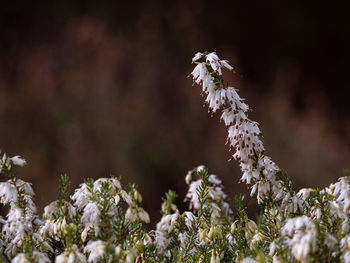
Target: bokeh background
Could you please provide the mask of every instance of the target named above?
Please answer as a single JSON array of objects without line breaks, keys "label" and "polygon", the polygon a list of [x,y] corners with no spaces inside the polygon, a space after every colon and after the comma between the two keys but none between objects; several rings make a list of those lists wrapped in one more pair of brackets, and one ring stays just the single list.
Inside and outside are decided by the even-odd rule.
[{"label": "bokeh background", "polygon": [[[229,82],[240,90],[240,94],[255,111],[249,115],[260,123],[267,152],[297,183],[298,187],[322,187],[337,180],[344,168],[350,168],[350,124],[349,120],[350,52],[350,35],[349,4],[314,1],[219,1],[207,3],[200,1],[75,1],[62,0],[58,1],[8,1],[0,8],[0,140],[2,150],[11,155],[22,155],[28,162],[28,166],[17,170],[21,177],[32,182],[36,193],[36,201],[41,209],[57,196],[57,186],[60,174],[66,173],[71,177],[73,190],[86,178],[106,177],[111,174],[122,177],[123,184],[136,183],[144,197],[144,203],[154,222],[160,217],[161,196],[170,188],[179,193],[178,205],[184,209],[182,201],[186,192],[184,176],[188,170],[202,163],[223,180],[228,194],[247,193],[246,186],[237,183],[241,175],[235,162],[227,162],[230,155],[225,145],[226,130],[216,117],[210,118],[202,104],[199,89],[191,87],[191,80],[185,77],[192,71],[191,58],[196,51],[214,51],[234,65],[239,74],[225,73]],[[247,201],[254,210],[255,200]]]}]

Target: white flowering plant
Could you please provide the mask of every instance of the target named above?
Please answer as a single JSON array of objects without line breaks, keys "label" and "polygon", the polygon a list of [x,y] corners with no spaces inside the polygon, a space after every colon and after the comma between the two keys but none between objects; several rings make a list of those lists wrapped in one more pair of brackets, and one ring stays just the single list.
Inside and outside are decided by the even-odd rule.
[{"label": "white flowering plant", "polygon": [[266,155],[258,123],[247,117],[251,109],[238,94],[236,89],[225,83],[222,72],[224,68],[234,72],[232,66],[225,60],[220,60],[216,53],[196,53],[192,61],[196,65],[191,74],[195,85],[200,87],[205,98],[204,102],[211,114],[220,113],[228,131],[227,144],[233,152],[231,158],[238,161],[242,173],[241,182],[245,183],[261,207],[262,212],[256,221],[248,218],[243,194],[234,198],[234,206],[229,203],[221,181],[216,175],[210,174],[204,166],[199,166],[188,172],[184,179],[189,188],[184,200],[189,203],[189,211],[180,212],[175,203],[177,194],[170,190],[166,193],[161,206],[162,219],[156,224],[156,229],[149,231],[146,226],[150,221],[149,215],[142,207],[142,197],[134,184],[123,188],[120,178],[87,179],[71,196],[69,178],[65,175],[61,176],[58,199],[46,206],[42,215],[38,215],[33,199],[34,193],[30,183],[25,182],[14,174],[14,166],[24,166],[27,162],[19,156],[10,157],[3,153],[0,160],[0,174],[4,181],[0,183],[0,203],[8,210],[6,218],[0,217],[0,262],[26,263],[31,262],[45,263],[104,262],[208,262],[212,263],[227,262],[265,263],[270,262],[350,262],[350,227],[349,222],[350,200],[350,172],[345,172],[338,182],[323,189],[303,189],[297,190],[285,172],[281,169]]}]

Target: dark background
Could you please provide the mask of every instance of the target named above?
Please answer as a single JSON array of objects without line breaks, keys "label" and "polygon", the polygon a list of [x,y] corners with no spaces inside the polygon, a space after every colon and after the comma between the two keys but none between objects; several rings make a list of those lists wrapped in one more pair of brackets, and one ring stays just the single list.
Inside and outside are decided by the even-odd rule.
[{"label": "dark background", "polygon": [[[161,197],[169,188],[176,190],[180,196],[178,203],[183,209],[182,200],[186,192],[184,177],[188,170],[199,164],[205,164],[223,180],[230,196],[239,193],[246,193],[246,186],[237,183],[241,175],[236,162],[227,162],[230,155],[224,144],[227,134],[223,124],[219,124],[217,116],[211,119],[201,104],[200,89],[191,87],[191,80],[185,77],[192,71],[191,58],[196,51],[216,51],[221,58],[230,60],[240,74],[234,75],[226,72],[225,76],[240,92],[254,110],[249,116],[260,123],[268,155],[294,179],[299,187],[323,187],[337,180],[344,168],[350,167],[349,77],[350,55],[350,33],[349,4],[339,2],[301,1],[214,1],[207,3],[200,1],[60,1],[7,1],[0,10],[0,134],[2,150],[11,155],[19,154],[28,161],[27,167],[16,170],[22,178],[33,183],[40,209],[56,198],[58,178],[64,172],[71,177],[73,189],[87,177],[123,176],[122,183],[136,183],[144,197],[145,207],[155,222],[159,217]],[[255,200],[251,199],[247,205],[254,206]]]}]

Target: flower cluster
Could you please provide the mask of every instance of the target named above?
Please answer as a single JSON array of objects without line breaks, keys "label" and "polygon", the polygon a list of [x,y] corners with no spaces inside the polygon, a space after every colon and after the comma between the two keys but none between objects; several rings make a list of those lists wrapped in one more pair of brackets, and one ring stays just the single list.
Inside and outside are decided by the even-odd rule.
[{"label": "flower cluster", "polygon": [[0,203],[8,209],[6,218],[0,217],[0,262],[29,263],[99,263],[182,262],[186,263],[197,262],[273,263],[294,262],[341,262],[350,263],[350,173],[346,172],[337,182],[323,189],[304,188],[297,191],[286,173],[281,169],[266,155],[258,123],[249,119],[248,114],[251,109],[238,94],[236,89],[225,84],[223,77],[223,68],[233,71],[227,60],[220,60],[216,53],[196,53],[192,61],[196,66],[192,73],[194,84],[200,85],[211,115],[221,111],[221,120],[225,122],[228,133],[227,143],[234,152],[231,158],[238,161],[242,172],[242,179],[251,190],[251,196],[256,194],[258,203],[262,209],[256,221],[248,218],[244,195],[240,195],[234,198],[233,204],[225,193],[221,180],[215,174],[209,174],[207,168],[201,165],[191,170],[184,177],[189,189],[184,200],[189,203],[189,210],[180,212],[175,202],[177,194],[170,190],[166,193],[161,206],[161,219],[156,225],[156,229],[148,231],[146,224],[150,222],[149,214],[142,208],[142,197],[135,185],[122,186],[121,179],[115,177],[86,180],[71,194],[68,176],[63,175],[59,184],[58,198],[45,207],[42,215],[38,214],[33,200],[34,192],[30,184],[16,177],[13,171],[15,166],[24,166],[27,162],[19,156],[9,157],[4,153],[0,158],[0,176],[5,179],[0,182]]},{"label": "flower cluster", "polygon": [[288,185],[289,181],[281,175],[282,171],[265,153],[265,149],[261,139],[262,134],[258,126],[258,122],[253,121],[248,118],[248,112],[252,110],[239,95],[234,87],[228,86],[224,81],[222,69],[225,68],[233,71],[233,67],[229,65],[227,60],[220,60],[216,53],[199,53],[193,57],[192,62],[196,64],[195,68],[190,75],[193,79],[195,84],[199,84],[202,88],[202,95],[206,96],[204,104],[208,106],[208,110],[213,114],[222,111],[220,120],[224,121],[228,132],[227,143],[234,152],[231,157],[239,162],[242,173],[241,182],[245,182],[251,189],[251,195],[257,194],[257,198],[259,205],[268,202],[277,202],[281,203],[280,210],[287,214],[294,213],[299,209],[302,201]]},{"label": "flower cluster", "polygon": [[[199,166],[187,173],[185,180],[190,186],[185,200],[190,201],[190,210],[180,213],[175,203],[176,193],[172,191],[168,192],[163,200],[161,220],[157,223],[155,231],[148,231],[144,226],[151,221],[148,214],[142,207],[142,197],[133,184],[124,189],[117,177],[101,178],[96,180],[88,179],[75,190],[73,194],[69,197],[69,181],[66,175],[61,177],[58,199],[46,206],[42,216],[37,215],[33,201],[34,193],[30,184],[19,179],[12,173],[13,167],[8,166],[7,173],[3,176],[8,176],[10,180],[0,183],[1,204],[9,206],[7,218],[0,221],[2,229],[0,240],[0,250],[1,260],[5,262],[54,262],[58,263],[67,262],[95,263],[100,262],[169,262],[176,261],[193,262],[204,261],[219,262],[225,258],[231,258],[238,249],[231,246],[237,243],[234,231],[250,231],[252,223],[242,209],[240,218],[234,216],[229,204],[220,179],[215,174],[209,174],[204,166]],[[232,230],[230,225],[236,217],[235,225],[238,230]],[[5,162],[12,162],[10,158],[4,157]],[[225,255],[228,250],[230,255]]]}]

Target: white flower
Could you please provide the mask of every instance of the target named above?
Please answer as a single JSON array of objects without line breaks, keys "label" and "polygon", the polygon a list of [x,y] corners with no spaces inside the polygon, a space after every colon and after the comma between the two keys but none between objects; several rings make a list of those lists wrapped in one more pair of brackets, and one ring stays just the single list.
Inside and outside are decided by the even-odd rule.
[{"label": "white flower", "polygon": [[185,222],[186,226],[190,229],[192,228],[192,224],[195,219],[196,218],[192,212],[186,211],[185,213],[184,211],[185,217]]},{"label": "white flower", "polygon": [[170,239],[168,239],[167,235],[164,231],[156,230],[155,235],[155,242],[158,252],[162,253],[166,249],[170,242]]},{"label": "white flower", "polygon": [[140,210],[138,212],[138,217],[143,221],[146,223],[150,223],[150,218],[148,214],[144,209],[140,208]]},{"label": "white flower", "polygon": [[88,203],[84,209],[83,214],[81,218],[81,221],[84,225],[86,227],[91,225],[94,226],[95,235],[98,236],[100,228],[99,229],[100,217],[100,211],[97,204],[93,202],[92,203]]},{"label": "white flower", "polygon": [[116,187],[121,190],[122,189],[120,181],[114,178],[111,178],[109,179],[112,184]]},{"label": "white flower", "polygon": [[248,257],[244,258],[244,259],[239,262],[241,263],[259,263],[259,262],[255,260],[251,257]]},{"label": "white flower", "polygon": [[227,60],[221,60],[220,63],[221,65],[231,71],[233,70],[233,67],[230,65],[229,65]]},{"label": "white flower", "polygon": [[48,242],[44,240],[44,238],[47,239],[37,232],[32,234],[32,238],[35,243],[38,244],[38,248],[40,248],[40,251],[48,253],[47,252],[55,253],[53,249]]},{"label": "white flower", "polygon": [[[4,252],[6,255],[7,256],[11,258],[16,256],[17,254],[17,248],[16,244],[15,244],[12,242],[11,242],[7,244]],[[22,256],[21,258],[23,259]]]},{"label": "white flower", "polygon": [[213,249],[212,253],[210,263],[220,263],[220,259],[219,255],[217,255],[214,251]]},{"label": "white flower", "polygon": [[129,206],[133,206],[132,198],[131,197],[126,191],[122,190],[121,191],[121,195],[124,200]]},{"label": "white flower", "polygon": [[100,262],[103,257],[105,253],[105,244],[103,241],[99,240],[97,241],[90,241],[85,247],[84,251],[85,253],[89,253],[88,262],[91,263],[95,263]]},{"label": "white flower", "polygon": [[274,240],[273,243],[272,241],[269,247],[269,256],[273,256],[275,254],[276,250],[276,244]]},{"label": "white flower", "polygon": [[55,262],[56,263],[87,263],[86,258],[84,254],[80,253],[79,249],[78,249],[77,245],[73,245],[73,246],[65,251],[61,254],[56,257]]},{"label": "white flower", "polygon": [[286,243],[294,256],[298,260],[302,262],[309,257],[310,252],[316,252],[317,248],[316,241],[317,243],[317,229],[315,225],[308,216],[300,216],[299,217],[291,218],[287,219],[285,224],[281,230],[281,235],[286,238]]},{"label": "white flower", "polygon": [[122,189],[120,182],[117,179],[113,178],[100,178],[96,180],[93,185],[93,191],[96,192],[101,190],[101,187],[103,183],[107,183],[111,186],[110,189],[111,194],[115,194],[120,190]]},{"label": "white flower", "polygon": [[14,259],[13,257],[12,263],[29,263],[31,262],[27,259],[25,254],[23,253],[18,254]]},{"label": "white flower", "polygon": [[57,203],[59,201],[53,201],[55,202],[51,202],[49,205],[45,206],[44,211],[43,217],[44,216],[46,218],[51,218],[53,213],[57,211],[58,210],[57,207],[58,206]]},{"label": "white flower", "polygon": [[68,262],[68,261],[65,255],[63,254],[61,254],[57,256],[55,260],[55,263],[64,263]]},{"label": "white flower", "polygon": [[142,196],[136,189],[133,194],[135,200],[137,200],[140,204],[142,201]]},{"label": "white flower", "polygon": [[346,251],[342,256],[343,260],[344,263],[350,263],[350,251]]},{"label": "white flower", "polygon": [[55,220],[46,220],[44,225],[40,227],[40,234],[43,235],[47,234],[56,240],[59,241],[63,234],[67,225],[66,219],[63,217],[62,219],[61,217]]},{"label": "white flower", "polygon": [[50,263],[51,261],[47,256],[46,254],[40,252],[34,251],[33,253],[34,261],[37,263]]},{"label": "white flower", "polygon": [[301,188],[297,194],[297,197],[298,195],[301,199],[302,197],[302,200],[306,201],[310,195],[313,190],[312,188],[302,188],[302,190]]},{"label": "white flower", "polygon": [[19,155],[15,156],[11,158],[10,158],[13,164],[18,166],[23,167],[25,164],[26,166],[26,160],[25,160],[19,156],[17,156]]},{"label": "white flower", "polygon": [[[59,206],[59,201],[58,200],[51,202],[49,205],[45,206],[43,216],[48,219],[54,219],[53,216],[54,213],[58,213],[60,209],[62,209],[63,208]],[[75,217],[76,213],[76,210],[69,202],[63,201],[64,210],[69,212],[68,213],[69,217],[71,218]]]},{"label": "white flower", "polygon": [[218,178],[216,175],[212,174],[210,175],[209,176],[208,181],[213,184],[216,185],[221,185],[222,183],[223,182],[219,179]]},{"label": "white flower", "polygon": [[117,194],[114,198],[115,204],[118,205],[120,201],[120,196],[118,195]]},{"label": "white flower", "polygon": [[156,226],[155,237],[155,243],[158,251],[162,253],[166,249],[170,242],[170,240],[168,237],[169,233],[171,233],[175,226],[175,223],[178,218],[178,213],[173,213],[175,214],[166,215],[162,217],[160,222],[158,222]]},{"label": "white flower", "polygon": [[220,75],[222,74],[221,71],[221,66],[219,62],[219,59],[215,52],[211,52],[213,53],[209,53],[206,57],[206,61],[209,62],[214,71],[217,71]]},{"label": "white flower", "polygon": [[346,236],[340,240],[340,247],[342,252],[341,259],[342,259],[341,262],[348,263],[350,263],[350,236],[348,235]]},{"label": "white flower", "polygon": [[237,221],[239,220],[234,221],[231,225],[230,230],[231,234],[235,234],[234,233],[236,229]]},{"label": "white flower", "polygon": [[188,172],[185,177],[185,180],[186,184],[190,184],[190,183],[192,180],[192,171],[188,171]]},{"label": "white flower", "polygon": [[137,213],[136,209],[135,209],[129,207],[126,212],[125,215],[125,219],[129,221],[130,222],[134,222],[137,218]]},{"label": "white flower", "polygon": [[17,196],[18,194],[16,189],[13,185],[8,182],[1,182],[0,185],[0,202],[3,204],[7,204],[10,202],[17,202]]},{"label": "white flower", "polygon": [[0,202],[4,204],[6,204],[10,203],[12,205],[18,206],[18,194],[17,189],[21,190],[22,196],[22,202],[25,201],[26,203],[26,209],[28,213],[32,214],[36,212],[36,207],[32,199],[33,195],[34,197],[34,192],[32,188],[30,183],[25,182],[19,179],[17,179],[14,183],[9,180],[10,181],[0,183]]},{"label": "white flower", "polygon": [[93,191],[96,192],[100,190],[103,182],[108,182],[109,180],[109,178],[100,178],[96,180],[95,181],[93,184]]},{"label": "white flower", "polygon": [[87,227],[83,230],[83,231],[81,235],[81,239],[84,243],[85,242],[88,235],[89,231],[91,231],[92,227],[91,225]]},{"label": "white flower", "polygon": [[119,257],[120,253],[121,253],[122,249],[120,245],[119,245],[115,247],[115,255]]},{"label": "white flower", "polygon": [[329,233],[326,233],[325,238],[325,243],[328,247],[330,250],[334,250],[334,249],[338,243],[338,239],[333,235]]},{"label": "white flower", "polygon": [[80,188],[76,189],[74,194],[70,198],[74,201],[74,205],[79,208],[77,209],[82,209],[89,203],[89,199],[90,193],[89,193],[87,185],[84,183],[82,184],[80,184]]},{"label": "white flower", "polygon": [[203,53],[199,52],[198,51],[192,59],[192,62],[195,62],[200,59],[203,55]]},{"label": "white flower", "polygon": [[341,177],[338,182],[330,186],[326,191],[333,195],[333,198],[334,196],[336,202],[340,204],[343,208],[345,212],[349,212],[350,210],[350,188],[349,179],[345,177]]},{"label": "white flower", "polygon": [[207,168],[203,165],[200,165],[196,167],[196,171],[199,172],[203,171]]},{"label": "white flower", "polygon": [[200,179],[196,181],[192,181],[189,186],[188,192],[186,195],[185,201],[186,200],[190,200],[190,209],[198,210],[200,206],[200,205],[198,197],[197,189],[201,184],[201,179]]},{"label": "white flower", "polygon": [[39,263],[50,263],[51,261],[45,254],[37,251],[34,251],[31,256],[33,259],[33,261],[28,260],[25,254],[21,253],[16,256],[12,261],[12,263],[28,263],[32,262]]},{"label": "white flower", "polygon": [[135,259],[137,255],[137,251],[135,249],[131,248],[127,254],[126,258],[125,263],[134,263],[135,261]]}]

